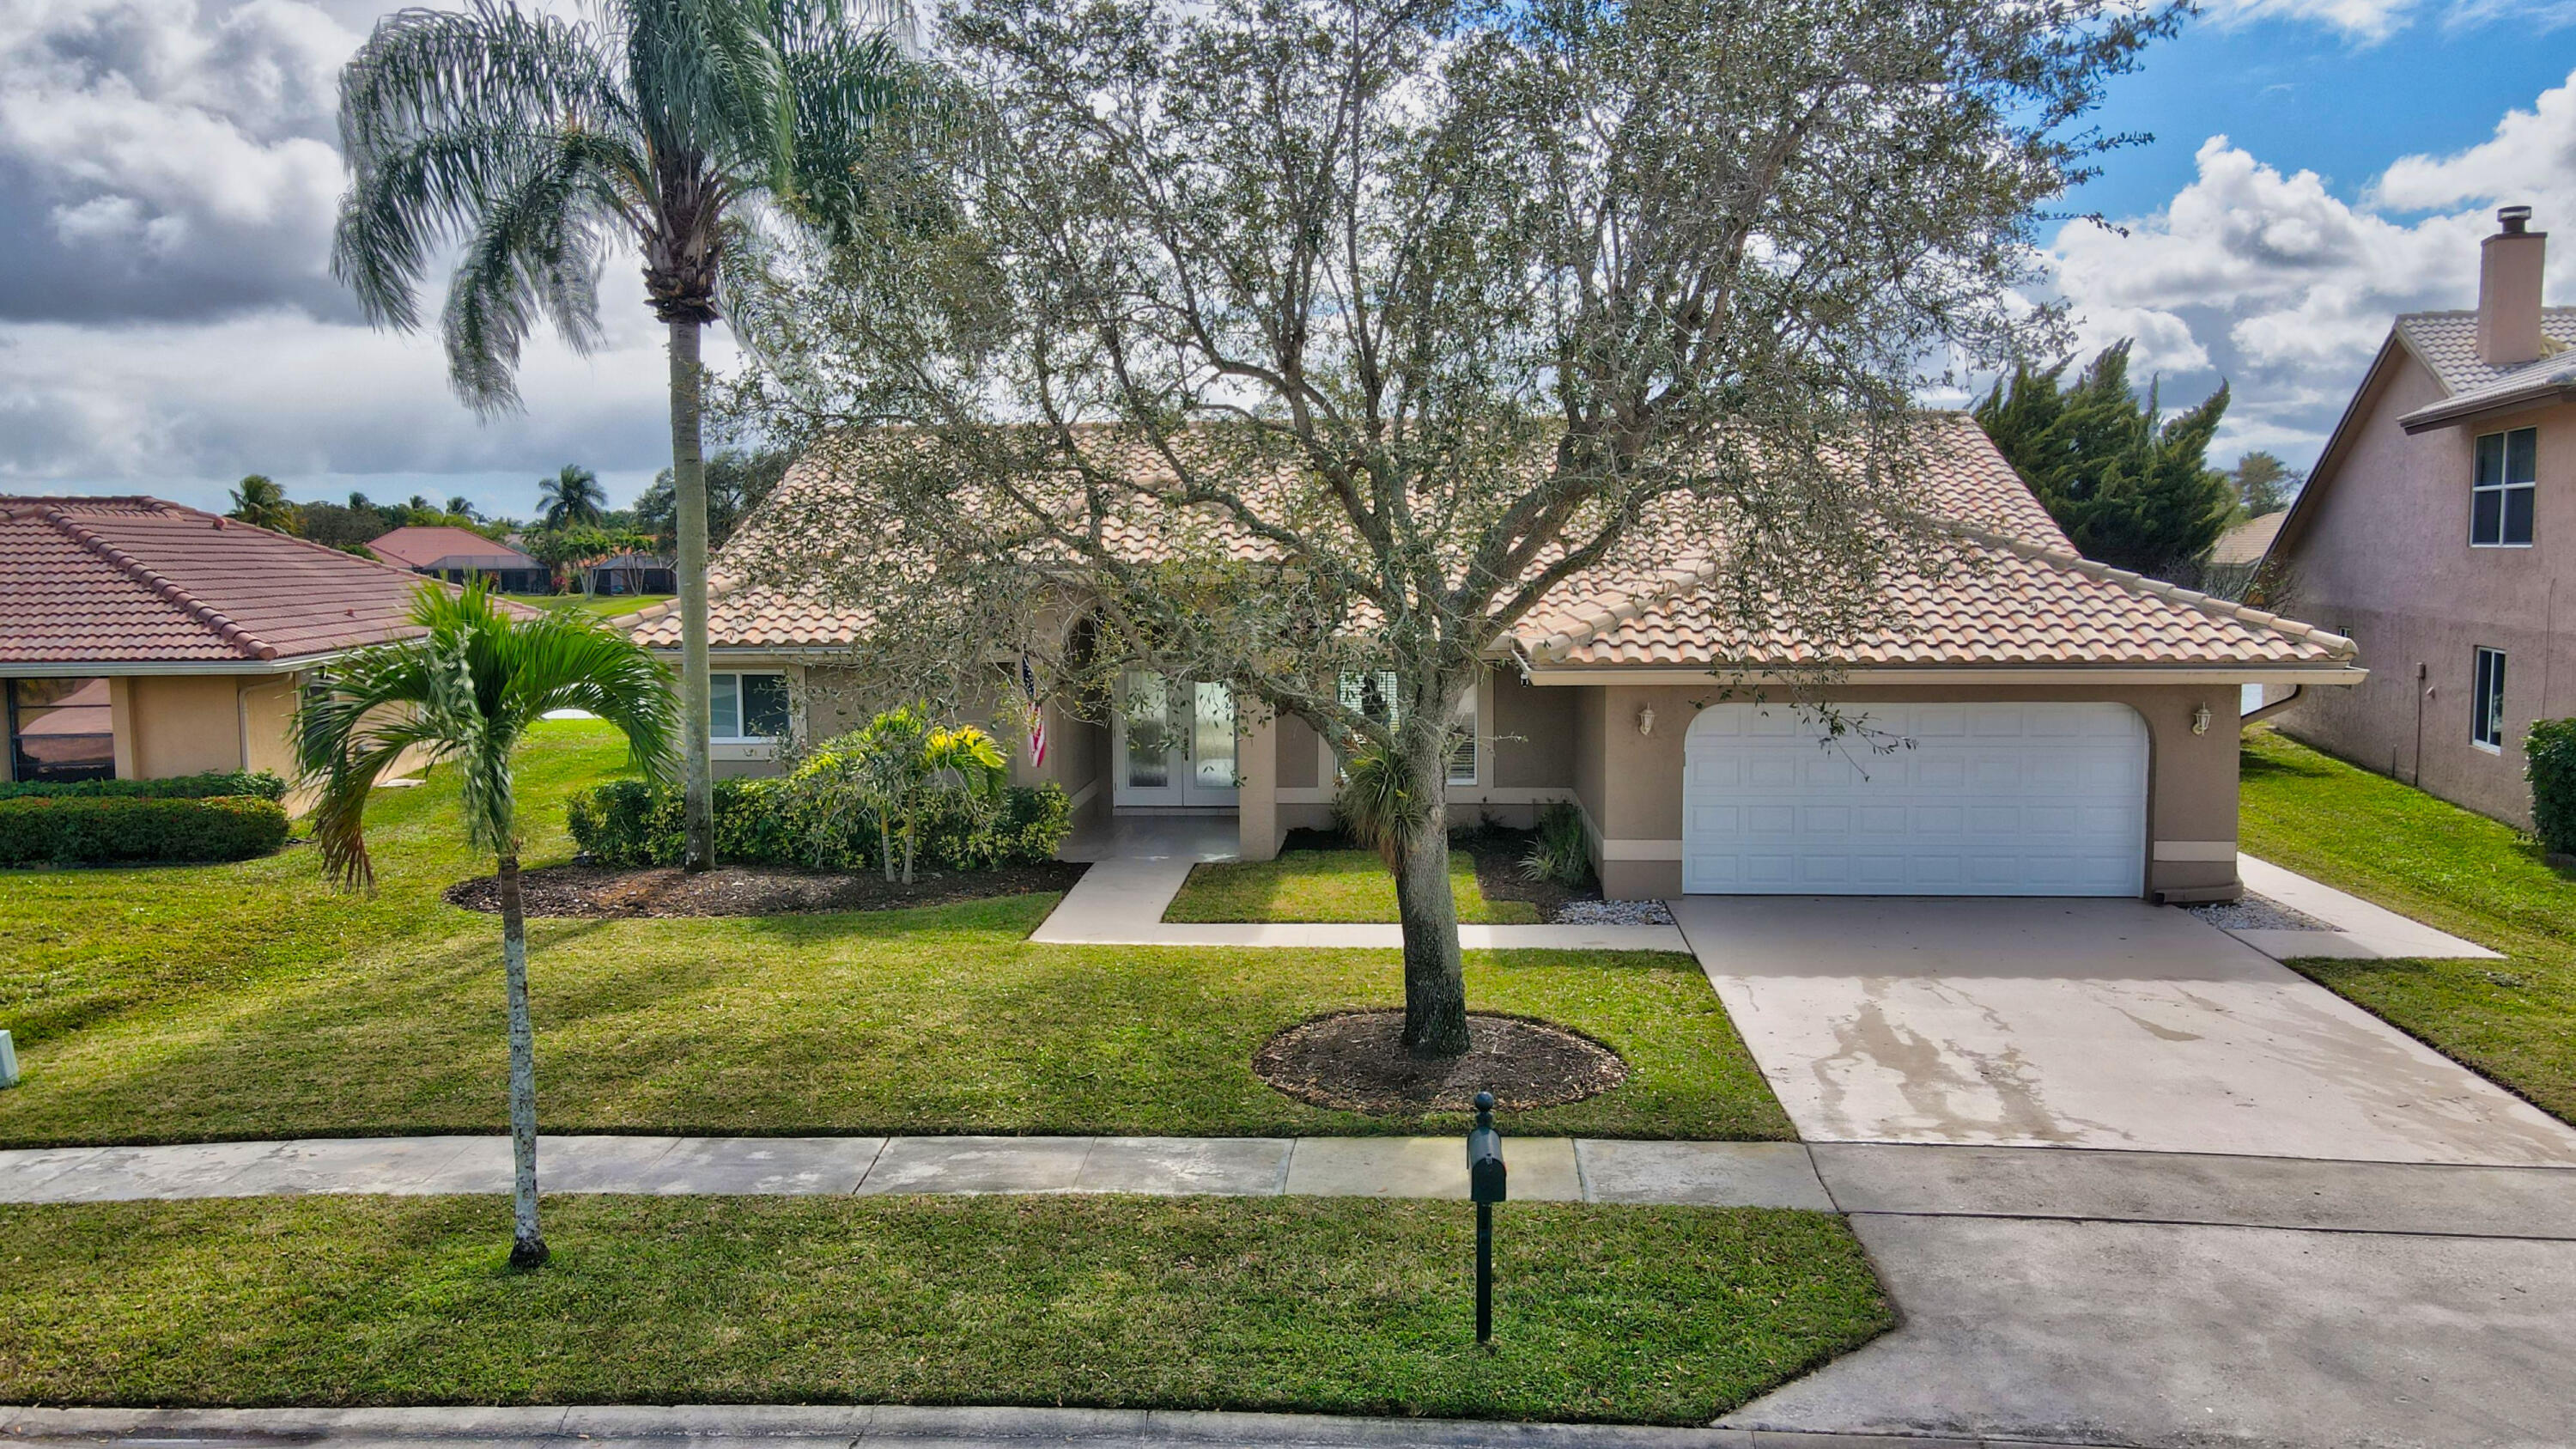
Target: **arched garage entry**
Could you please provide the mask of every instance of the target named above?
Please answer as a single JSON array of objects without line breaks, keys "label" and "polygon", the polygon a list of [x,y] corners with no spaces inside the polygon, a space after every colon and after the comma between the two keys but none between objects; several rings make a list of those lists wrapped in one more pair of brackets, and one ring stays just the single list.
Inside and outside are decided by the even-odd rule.
[{"label": "arched garage entry", "polygon": [[1685,739],[1683,881],[1688,893],[1742,894],[2133,896],[2143,891],[2149,731],[2133,708],[2115,703],[1994,702],[1954,704],[1874,704],[1842,707],[1894,750],[1879,754],[1859,738],[1830,743],[1812,714],[1787,705],[1717,704],[1699,711]]}]

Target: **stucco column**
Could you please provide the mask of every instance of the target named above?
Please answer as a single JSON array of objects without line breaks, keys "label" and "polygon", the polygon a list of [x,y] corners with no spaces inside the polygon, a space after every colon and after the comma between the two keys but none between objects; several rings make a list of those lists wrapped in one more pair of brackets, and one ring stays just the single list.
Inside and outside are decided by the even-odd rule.
[{"label": "stucco column", "polygon": [[110,689],[113,765],[116,779],[142,779],[135,715],[132,696],[133,678],[126,676],[110,676]]},{"label": "stucco column", "polygon": [[1279,732],[1274,714],[1258,705],[1246,710],[1239,702],[1237,748],[1239,854],[1244,860],[1263,861],[1275,858],[1284,839],[1277,804]]}]

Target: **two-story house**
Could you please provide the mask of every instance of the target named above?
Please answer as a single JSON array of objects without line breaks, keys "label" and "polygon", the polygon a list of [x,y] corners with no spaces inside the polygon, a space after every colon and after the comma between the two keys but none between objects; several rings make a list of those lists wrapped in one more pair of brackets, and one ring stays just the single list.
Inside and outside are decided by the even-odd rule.
[{"label": "two-story house", "polygon": [[2356,640],[2369,679],[2353,689],[2310,690],[2278,712],[2281,727],[2293,737],[2496,818],[2527,826],[2531,817],[2519,745],[2532,720],[2576,714],[2576,448],[2576,308],[2543,306],[2546,233],[2530,230],[2528,206],[2500,210],[2500,230],[2483,242],[2477,309],[2398,316],[2268,553],[2276,584],[2266,602]]}]

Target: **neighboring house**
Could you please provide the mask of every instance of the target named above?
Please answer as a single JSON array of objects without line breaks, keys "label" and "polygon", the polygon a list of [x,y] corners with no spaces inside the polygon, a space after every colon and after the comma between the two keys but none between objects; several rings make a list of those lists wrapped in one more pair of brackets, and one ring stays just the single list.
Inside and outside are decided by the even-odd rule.
[{"label": "neighboring house", "polygon": [[65,498],[0,497],[0,692],[6,693],[8,779],[151,778],[240,769],[295,773],[289,727],[300,681],[347,649],[416,633],[406,617],[421,580],[402,570],[186,507],[143,497]]},{"label": "neighboring house", "polygon": [[[1626,899],[1682,893],[2100,895],[2196,900],[2237,896],[2237,697],[2244,684],[2348,684],[2361,677],[2350,642],[2288,620],[2082,560],[1973,421],[1947,418],[1927,484],[1939,515],[1962,521],[1966,568],[1889,580],[1879,629],[1836,650],[1830,697],[1901,748],[1826,748],[1812,719],[1787,706],[1728,701],[1713,670],[1811,667],[1817,652],[1794,635],[1741,639],[1708,593],[1713,548],[1685,548],[1676,567],[1582,574],[1555,590],[1498,650],[1468,710],[1473,742],[1452,764],[1452,819],[1526,824],[1543,802],[1574,801],[1587,821],[1605,891]],[[1339,767],[1329,744],[1303,720],[1240,714],[1225,688],[1130,670],[1104,720],[1046,702],[1044,765],[1013,739],[1015,780],[1062,784],[1087,825],[1108,813],[1231,813],[1246,858],[1270,858],[1291,827],[1327,825]],[[868,611],[737,584],[720,558],[711,613],[716,754],[729,774],[771,769],[782,744],[854,729],[871,711],[842,663],[866,643]],[[769,521],[811,529],[842,482],[812,460],[800,464],[726,551],[761,550]],[[679,648],[677,609],[659,604],[635,616],[638,640],[670,656]]]},{"label": "neighboring house", "polygon": [[2302,697],[2280,713],[2280,728],[2305,742],[2499,819],[2526,826],[2531,819],[2519,743],[2531,721],[2576,713],[2576,655],[2561,616],[2576,624],[2576,307],[2543,307],[2544,234],[2527,229],[2528,207],[2501,210],[2501,230],[2484,241],[2477,309],[2398,316],[2267,555],[2292,609],[2360,642],[2373,674],[2363,687]]},{"label": "neighboring house", "polygon": [[628,552],[615,554],[583,565],[587,592],[594,595],[619,596],[642,594],[671,594],[676,592],[676,579],[673,564],[655,555]]},{"label": "neighboring house", "polygon": [[551,573],[542,563],[515,548],[463,528],[448,526],[404,526],[371,541],[367,546],[379,558],[417,574],[461,584],[480,578],[489,579],[503,593],[543,593],[551,589]]},{"label": "neighboring house", "polygon": [[2256,578],[2265,557],[2288,512],[2286,509],[2241,521],[2219,537],[2204,562],[2200,582],[2203,590],[2218,597],[2243,601]]}]

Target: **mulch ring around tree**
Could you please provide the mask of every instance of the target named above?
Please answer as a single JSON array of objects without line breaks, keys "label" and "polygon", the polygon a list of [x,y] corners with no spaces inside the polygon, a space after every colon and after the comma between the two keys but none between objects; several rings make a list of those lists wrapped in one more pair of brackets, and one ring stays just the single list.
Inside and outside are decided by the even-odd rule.
[{"label": "mulch ring around tree", "polygon": [[[526,913],[533,917],[615,918],[753,916],[794,913],[893,910],[1069,889],[1086,868],[1080,863],[1053,862],[947,874],[918,870],[912,886],[886,882],[880,873],[815,871],[765,866],[722,866],[691,875],[674,866],[626,869],[576,864],[556,865],[523,871],[521,879]],[[444,893],[450,904],[495,914],[500,909],[497,877],[484,876],[459,883]]]},{"label": "mulch ring around tree", "polygon": [[1400,1011],[1363,1011],[1315,1017],[1277,1032],[1253,1055],[1254,1072],[1275,1089],[1313,1105],[1373,1114],[1406,1116],[1470,1110],[1475,1093],[1490,1090],[1502,1108],[1523,1109],[1568,1103],[1594,1096],[1625,1081],[1628,1067],[1614,1051],[1589,1037],[1547,1022],[1476,1012],[1469,1016],[1470,1049],[1463,1056],[1443,1059],[1415,1059],[1398,1043],[1405,1015]]}]

